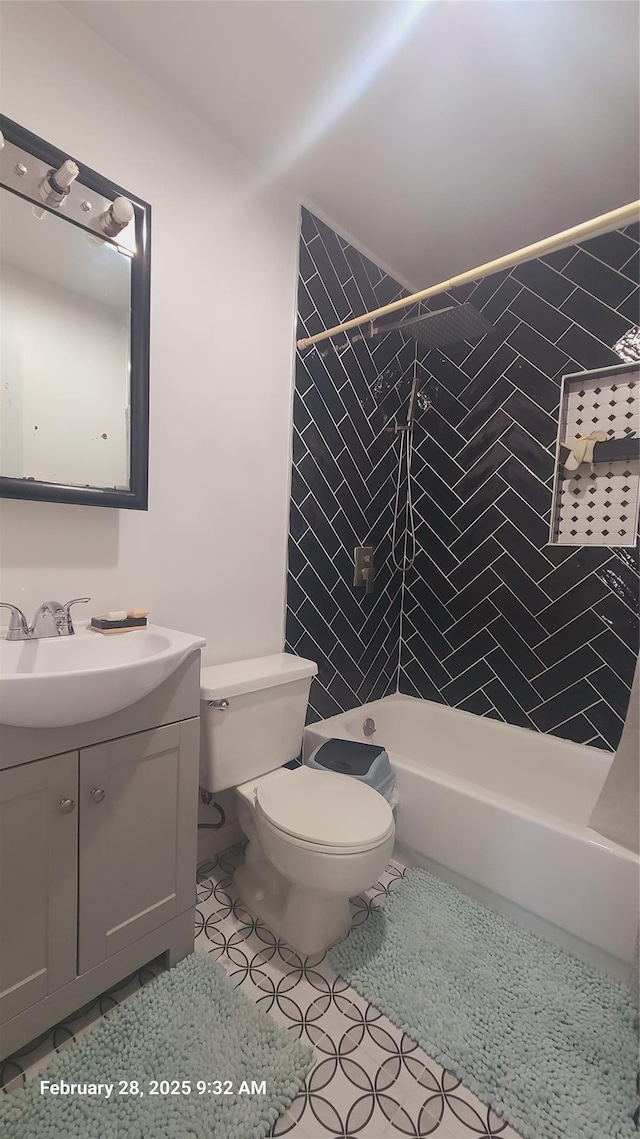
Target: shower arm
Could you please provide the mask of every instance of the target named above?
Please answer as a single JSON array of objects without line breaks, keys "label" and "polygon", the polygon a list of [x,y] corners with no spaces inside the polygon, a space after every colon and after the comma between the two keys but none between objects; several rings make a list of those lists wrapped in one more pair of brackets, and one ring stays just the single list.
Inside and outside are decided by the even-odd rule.
[{"label": "shower arm", "polygon": [[[421,323],[428,317],[436,316],[441,311],[448,311],[443,309],[434,311],[407,319],[403,319],[389,324],[378,325],[373,320],[369,322],[369,328],[351,337],[347,337],[346,342],[338,346],[338,351],[341,352],[361,340],[369,340],[379,335],[384,335],[389,332],[406,328],[414,324]],[[302,346],[302,341],[298,341],[298,346]]]},{"label": "shower arm", "polygon": [[[573,244],[598,233],[617,228],[624,223],[636,220],[640,212],[640,199],[633,202],[518,250],[458,275],[450,279],[352,319],[309,337],[298,339],[297,344],[298,349],[304,349],[368,323],[372,329],[368,336],[374,335],[374,321],[380,317],[410,306],[464,284],[470,283],[488,275],[551,252],[566,245]],[[360,333],[362,339],[370,338],[365,334]]]}]

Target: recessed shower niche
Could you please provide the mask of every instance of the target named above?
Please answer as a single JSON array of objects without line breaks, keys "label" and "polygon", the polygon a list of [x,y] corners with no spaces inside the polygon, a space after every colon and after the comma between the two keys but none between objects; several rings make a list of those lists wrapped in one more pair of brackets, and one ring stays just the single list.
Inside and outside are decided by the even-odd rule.
[{"label": "recessed shower niche", "polygon": [[551,544],[633,547],[636,543],[640,495],[640,364],[635,362],[563,376],[562,385],[550,533]]}]

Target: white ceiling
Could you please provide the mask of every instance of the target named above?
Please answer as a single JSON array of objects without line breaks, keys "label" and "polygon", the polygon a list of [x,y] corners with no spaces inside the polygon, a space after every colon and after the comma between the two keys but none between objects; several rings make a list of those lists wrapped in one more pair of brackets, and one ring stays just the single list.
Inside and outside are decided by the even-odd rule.
[{"label": "white ceiling", "polygon": [[284,177],[299,195],[409,284],[422,288],[639,197],[638,5],[632,0],[430,0],[415,3],[393,0],[68,0],[66,7],[207,120],[275,179]]}]

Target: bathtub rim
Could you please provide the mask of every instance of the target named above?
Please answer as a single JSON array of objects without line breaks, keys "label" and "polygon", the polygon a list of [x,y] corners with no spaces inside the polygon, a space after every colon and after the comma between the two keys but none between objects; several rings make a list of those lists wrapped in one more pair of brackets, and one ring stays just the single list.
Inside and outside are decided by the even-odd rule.
[{"label": "bathtub rim", "polygon": [[[483,788],[482,783],[474,783],[459,776],[449,774],[422,761],[415,760],[391,748],[388,752],[392,768],[399,764],[412,773],[422,775],[438,784],[502,810],[506,810],[522,819],[529,819],[602,849],[640,867],[640,855],[604,836],[587,825],[546,811],[507,795]],[[356,737],[346,728],[346,718],[363,712],[365,717],[387,703],[409,702],[420,705],[427,704],[443,712],[476,722],[483,717],[433,701],[425,700],[396,692],[379,699],[305,726],[303,745],[303,763],[318,742],[310,746],[308,740],[311,733],[327,738],[352,739]],[[606,778],[616,753],[589,747],[589,759],[602,767],[602,785]],[[491,724],[498,729],[504,727],[521,735],[525,733],[528,742],[539,735],[544,741],[548,733],[535,733],[528,729],[491,720]],[[582,755],[586,746],[553,736],[553,743],[576,756]]]}]

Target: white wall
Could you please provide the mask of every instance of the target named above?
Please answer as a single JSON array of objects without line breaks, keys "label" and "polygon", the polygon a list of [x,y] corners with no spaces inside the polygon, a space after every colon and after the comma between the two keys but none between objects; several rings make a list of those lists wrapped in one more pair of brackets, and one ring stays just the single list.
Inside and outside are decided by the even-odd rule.
[{"label": "white wall", "polygon": [[3,3],[1,13],[0,97],[3,113],[152,204],[152,257],[150,507],[147,513],[0,499],[0,596],[21,606],[30,616],[41,600],[92,595],[92,613],[147,604],[155,622],[206,635],[206,660],[217,661],[279,651],[283,640],[286,535],[288,519],[298,212],[296,203],[281,192],[265,190],[258,174],[226,142],[57,3]]}]

